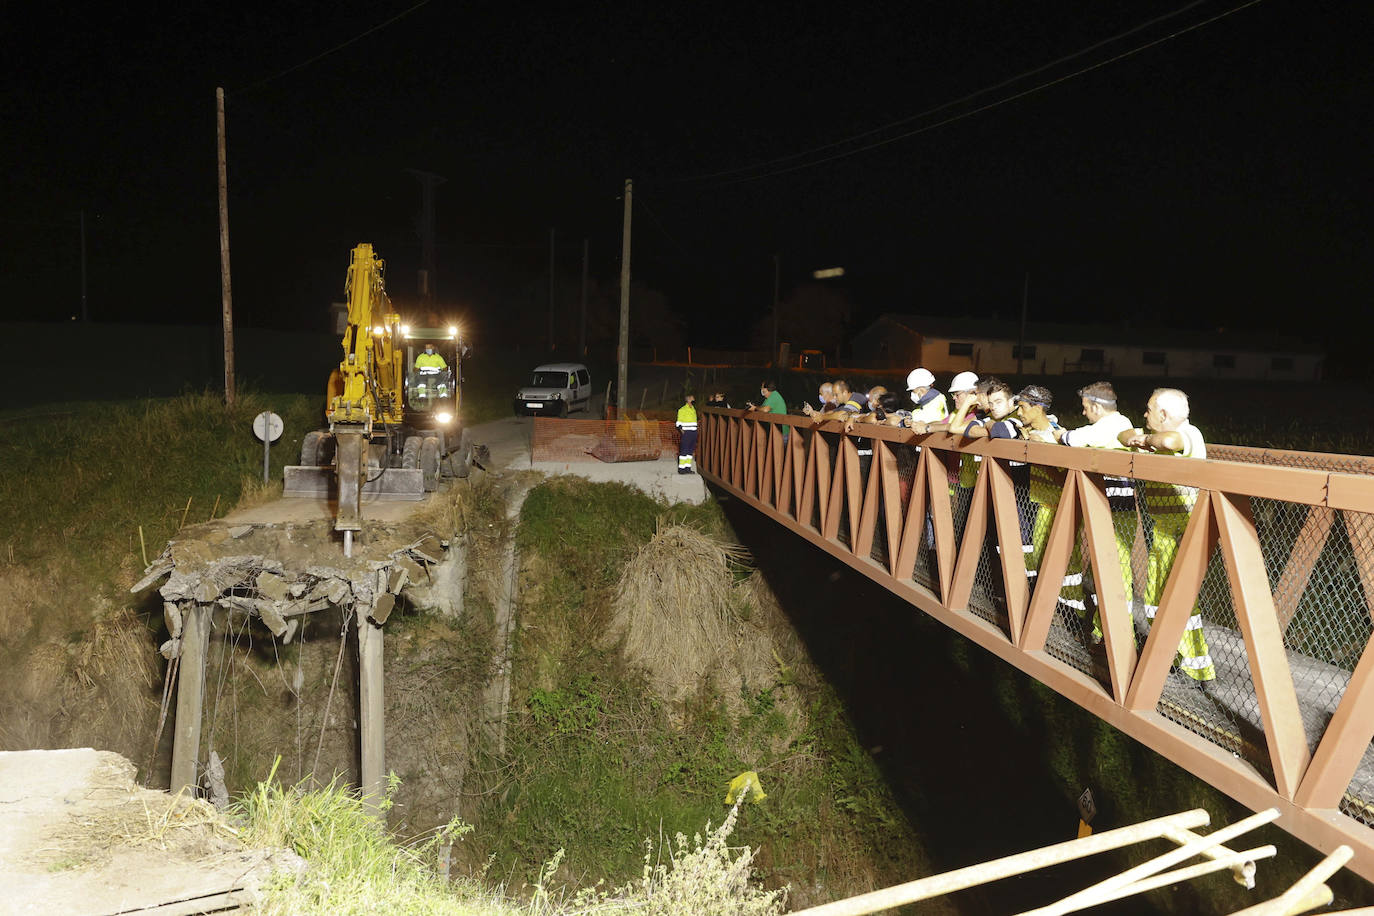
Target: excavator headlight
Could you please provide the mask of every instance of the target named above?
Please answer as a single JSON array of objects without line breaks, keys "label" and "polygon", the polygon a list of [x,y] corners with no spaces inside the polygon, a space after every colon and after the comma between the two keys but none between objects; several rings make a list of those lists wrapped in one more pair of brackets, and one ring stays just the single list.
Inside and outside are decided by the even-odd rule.
[{"label": "excavator headlight", "polygon": [[438,422],[442,424],[448,424],[452,419],[452,414],[448,412],[439,412],[434,416]]},{"label": "excavator headlight", "polygon": [[449,326],[448,331],[449,336],[455,338],[458,336],[459,328],[455,325],[453,326]]},{"label": "excavator headlight", "polygon": [[382,326],[375,326],[372,330],[373,336],[382,336],[385,332],[385,328]]},{"label": "excavator headlight", "polygon": [[407,325],[401,325],[401,332],[403,336],[408,338],[410,334],[410,327]]}]

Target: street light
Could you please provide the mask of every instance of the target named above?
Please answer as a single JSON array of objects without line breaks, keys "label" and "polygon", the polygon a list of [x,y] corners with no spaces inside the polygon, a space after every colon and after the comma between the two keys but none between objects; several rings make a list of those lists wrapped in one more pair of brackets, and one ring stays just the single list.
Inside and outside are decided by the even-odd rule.
[{"label": "street light", "polygon": [[831,267],[833,268],[821,269],[813,271],[813,278],[819,280],[840,277],[845,275],[845,269],[841,267]]}]

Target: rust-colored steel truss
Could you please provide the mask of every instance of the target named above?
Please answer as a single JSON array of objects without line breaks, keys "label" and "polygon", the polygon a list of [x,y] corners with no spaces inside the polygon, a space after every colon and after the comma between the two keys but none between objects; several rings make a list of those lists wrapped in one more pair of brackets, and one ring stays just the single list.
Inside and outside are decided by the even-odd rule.
[{"label": "rust-colored steel truss", "polygon": [[[1304,723],[1294,666],[1311,666],[1284,640],[1339,514],[1365,596],[1360,607],[1374,600],[1374,481],[1370,459],[1216,447],[1212,453],[1233,460],[1201,460],[1003,440],[973,440],[862,424],[847,434],[836,420],[817,425],[805,417],[703,408],[698,466],[706,478],[922,610],[1257,812],[1277,807],[1280,826],[1325,854],[1345,843],[1355,851],[1352,869],[1374,881],[1374,829],[1342,807],[1374,740],[1374,640],[1357,647],[1342,693],[1316,733]],[[1212,578],[1229,587],[1240,663],[1247,663],[1257,714],[1256,756],[1246,757],[1161,713],[1161,697],[1209,569],[1219,556],[1226,573]],[[1198,491],[1143,644],[1137,641],[1110,500],[1111,477],[1195,487]],[[1106,655],[1104,676],[1067,663],[1047,650],[1047,638],[1062,608],[1059,588],[1075,562],[1091,576],[1101,633],[1093,652]],[[1024,524],[1011,471],[1022,463],[1053,468],[1063,482],[1036,573],[1027,576]],[[1268,572],[1252,501],[1281,502],[1301,530]],[[983,568],[996,564],[998,620],[968,609],[982,557]],[[965,455],[979,456],[962,530],[958,533],[951,508],[958,465]],[[912,575],[920,560],[928,585]],[[1144,535],[1137,526],[1135,553],[1139,556]]]}]

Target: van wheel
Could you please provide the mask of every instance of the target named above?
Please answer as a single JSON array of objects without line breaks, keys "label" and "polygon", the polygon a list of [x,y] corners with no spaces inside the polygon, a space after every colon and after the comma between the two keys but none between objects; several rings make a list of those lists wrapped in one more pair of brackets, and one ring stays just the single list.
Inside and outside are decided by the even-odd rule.
[{"label": "van wheel", "polygon": [[565,400],[560,402],[560,408],[559,415],[561,418],[565,418],[569,415],[570,409],[569,402]]}]

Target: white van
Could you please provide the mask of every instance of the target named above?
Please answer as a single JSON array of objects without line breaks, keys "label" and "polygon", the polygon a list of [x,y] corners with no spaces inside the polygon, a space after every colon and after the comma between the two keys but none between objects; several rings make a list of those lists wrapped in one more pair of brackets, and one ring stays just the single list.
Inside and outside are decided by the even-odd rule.
[{"label": "white van", "polygon": [[564,416],[575,410],[589,408],[592,391],[590,373],[585,365],[570,363],[554,363],[538,366],[533,370],[530,383],[521,388],[514,398],[513,405],[516,415],[541,415]]}]

